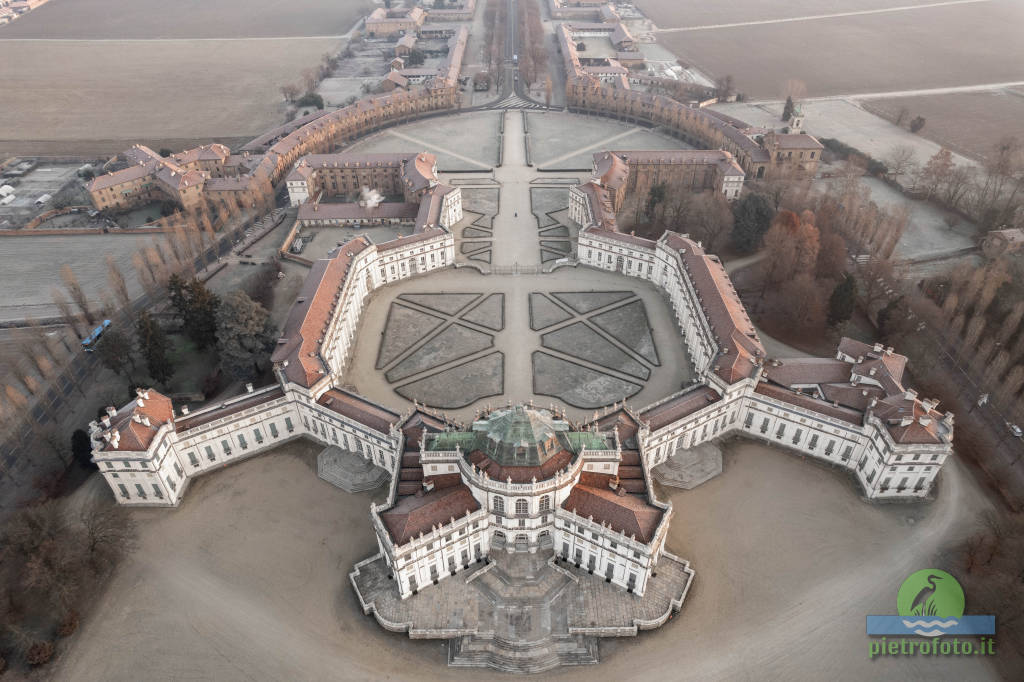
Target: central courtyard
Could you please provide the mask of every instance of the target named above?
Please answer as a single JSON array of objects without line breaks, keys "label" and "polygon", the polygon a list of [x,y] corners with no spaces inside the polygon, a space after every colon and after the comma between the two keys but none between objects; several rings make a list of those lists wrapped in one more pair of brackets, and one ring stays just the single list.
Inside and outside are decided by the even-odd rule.
[{"label": "central courtyard", "polygon": [[[632,291],[549,292],[528,293],[528,329],[505,326],[506,297],[520,319],[524,302],[513,293],[402,293],[391,300],[379,345],[375,367],[398,395],[430,406],[447,409],[461,408],[483,399],[505,394],[505,376],[530,374],[533,383],[528,395],[554,397],[573,407],[589,410],[636,396],[660,365],[652,330],[643,299]],[[525,360],[524,352],[510,353],[516,345],[529,352],[529,366],[506,365],[506,351],[517,361]],[[676,376],[678,382],[687,377],[685,360]]]},{"label": "central courtyard", "polygon": [[457,418],[472,418],[475,410],[489,404],[532,401],[545,407],[554,399],[567,406],[569,414],[578,420],[591,417],[595,409],[625,400],[642,407],[677,392],[693,378],[690,363],[667,301],[660,291],[648,283],[597,270],[564,268],[540,275],[484,275],[471,268],[459,268],[401,282],[375,292],[363,315],[359,337],[345,379],[361,394],[384,405],[397,406],[415,401],[445,410]]}]

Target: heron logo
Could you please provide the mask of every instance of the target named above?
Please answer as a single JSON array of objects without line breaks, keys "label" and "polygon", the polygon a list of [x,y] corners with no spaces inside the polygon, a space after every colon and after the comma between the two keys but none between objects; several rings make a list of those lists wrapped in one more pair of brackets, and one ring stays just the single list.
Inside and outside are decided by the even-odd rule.
[{"label": "heron logo", "polygon": [[[868,615],[866,624],[867,634],[873,636],[887,636],[871,642],[870,651],[872,659],[877,655],[922,654],[966,654],[989,655],[995,653],[992,637],[982,637],[980,641],[954,639],[929,642],[911,639],[912,636],[934,638],[946,635],[993,635],[995,631],[995,617],[988,615],[965,615],[965,594],[958,581],[948,572],[937,569],[925,569],[914,572],[904,580],[897,593],[897,615]],[[904,637],[900,639],[887,638],[895,635]]]},{"label": "heron logo", "polygon": [[947,572],[935,569],[924,569],[911,574],[902,584],[897,595],[897,609],[900,616],[928,616],[940,619],[959,619],[964,613],[965,600],[963,591],[957,580]]}]

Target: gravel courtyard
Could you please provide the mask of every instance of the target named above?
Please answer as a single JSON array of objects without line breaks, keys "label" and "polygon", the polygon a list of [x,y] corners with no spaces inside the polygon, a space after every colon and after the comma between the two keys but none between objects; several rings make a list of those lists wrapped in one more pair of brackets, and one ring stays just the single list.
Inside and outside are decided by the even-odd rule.
[{"label": "gravel courtyard", "polygon": [[[177,510],[134,510],[140,529],[140,547],[122,566],[52,671],[53,679],[97,680],[172,679],[244,680],[317,679],[382,680],[509,680],[485,670],[447,669],[445,644],[386,632],[360,611],[346,575],[354,563],[377,551],[367,516],[370,500],[381,500],[385,489],[351,496],[316,478],[315,455],[321,447],[301,441],[197,480]],[[657,679],[687,680],[788,679],[994,679],[994,674],[980,658],[869,660],[864,615],[893,611],[898,584],[913,569],[929,566],[936,551],[967,532],[984,506],[982,495],[954,459],[945,469],[936,502],[903,506],[878,506],[863,502],[843,475],[766,446],[740,440],[725,445],[725,473],[693,491],[669,491],[675,512],[667,547],[691,562],[698,575],[682,612],[663,627],[630,640],[602,640],[600,669],[562,669],[549,676],[561,680],[627,679],[640,669]]]}]

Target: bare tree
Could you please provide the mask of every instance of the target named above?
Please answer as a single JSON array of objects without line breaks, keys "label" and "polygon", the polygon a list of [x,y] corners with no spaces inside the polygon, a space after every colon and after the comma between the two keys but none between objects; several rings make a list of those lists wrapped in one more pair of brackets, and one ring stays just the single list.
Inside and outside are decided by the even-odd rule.
[{"label": "bare tree", "polygon": [[73,310],[63,291],[55,287],[51,289],[51,296],[61,315],[65,322],[74,332],[79,338],[83,338],[82,326],[79,317]]},{"label": "bare tree", "polygon": [[135,547],[136,531],[134,521],[124,508],[107,500],[95,499],[84,508],[81,515],[81,520],[84,530],[84,545],[86,558],[94,572],[99,573],[112,567],[126,554],[131,552]]},{"label": "bare tree", "polygon": [[906,174],[911,173],[917,164],[914,148],[909,145],[903,144],[899,144],[894,146],[884,161],[888,171],[888,176],[893,179]]},{"label": "bare tree", "polygon": [[95,323],[95,317],[91,309],[87,298],[73,271],[68,264],[64,264],[61,268],[60,273],[61,278],[69,295],[76,305],[85,319],[87,323],[91,325]]},{"label": "bare tree", "polygon": [[131,300],[125,278],[120,268],[112,255],[107,255],[106,259],[108,284],[121,308],[126,311],[130,310],[131,304]]}]

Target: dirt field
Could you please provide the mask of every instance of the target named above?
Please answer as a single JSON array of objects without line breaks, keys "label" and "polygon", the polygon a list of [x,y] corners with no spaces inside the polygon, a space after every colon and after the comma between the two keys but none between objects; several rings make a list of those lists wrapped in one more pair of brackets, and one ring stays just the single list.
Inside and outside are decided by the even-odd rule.
[{"label": "dirt field", "polygon": [[745,21],[755,21],[886,8],[895,4],[903,6],[929,3],[933,0],[908,0],[894,3],[889,0],[788,0],[784,2],[766,2],[762,0],[730,0],[726,2],[707,2],[703,0],[635,0],[635,4],[661,29],[683,27],[702,26]]},{"label": "dirt field", "polygon": [[113,255],[119,265],[133,296],[141,294],[141,286],[131,260],[132,254],[153,244],[155,240],[163,239],[162,235],[123,234],[119,235],[88,235],[9,237],[0,239],[0,280],[4,294],[0,302],[0,321],[56,316],[58,312],[51,295],[51,288],[62,287],[59,270],[64,263],[69,264],[91,301],[97,306],[101,303],[100,290],[109,288],[105,258],[107,254]]},{"label": "dirt field", "polygon": [[[56,679],[107,680],[152,679],[266,680],[282,679],[507,680],[507,675],[445,667],[445,644],[388,633],[360,612],[346,576],[354,562],[376,552],[367,514],[371,499],[382,500],[383,490],[351,496],[316,478],[313,457],[320,447],[301,442],[197,480],[178,509],[134,511],[141,528],[140,549],[122,566],[98,604],[49,673]],[[725,473],[696,490],[670,492],[675,511],[667,547],[691,561],[698,575],[682,612],[662,628],[634,639],[601,641],[601,667],[559,670],[547,677],[562,680],[633,679],[641,665],[645,675],[665,680],[810,679],[994,679],[984,658],[940,657],[869,660],[864,614],[894,612],[896,588],[911,570],[929,566],[938,547],[962,534],[985,504],[954,458],[947,466],[939,499],[933,503],[879,506],[862,502],[843,475],[765,446],[739,441],[725,446]],[[109,495],[100,481],[92,481],[98,494]]]},{"label": "dirt field", "polygon": [[147,143],[168,138],[211,139],[251,136],[282,122],[280,84],[298,80],[303,69],[318,62],[322,54],[338,44],[332,39],[305,40],[86,42],[0,42],[0,118],[5,124],[0,136],[0,153],[61,153],[63,142],[111,141],[108,151],[113,153],[134,142]]},{"label": "dirt field", "polygon": [[1004,137],[1013,136],[1024,141],[1024,93],[1008,91],[990,93],[966,93],[866,101],[862,105],[870,111],[893,121],[904,106],[913,116],[920,115],[927,119],[927,124],[919,134],[964,155],[980,160],[990,154],[994,146]]},{"label": "dirt field", "polygon": [[372,10],[373,3],[369,0],[219,0],[210,3],[199,0],[181,0],[171,3],[161,0],[53,0],[5,27],[0,27],[0,38],[76,38],[99,39],[150,38],[219,38],[291,36],[335,36],[345,34],[357,20]]},{"label": "dirt field", "polygon": [[[777,98],[784,95],[783,84],[791,78],[805,82],[809,96],[947,87],[1020,80],[1024,75],[1019,65],[1024,62],[1024,44],[1016,38],[1016,28],[1024,23],[1024,5],[1008,0],[820,20],[656,34],[657,40],[685,60],[714,76],[733,74],[737,88],[752,98]],[[666,25],[700,25],[707,22],[692,18],[690,3],[641,1]],[[840,10],[819,9],[817,2],[807,8],[813,14],[877,7],[875,0],[845,2]],[[752,21],[745,11],[730,2],[731,12],[714,15],[720,22]],[[772,17],[794,16],[798,13],[790,9],[773,13]]]}]

